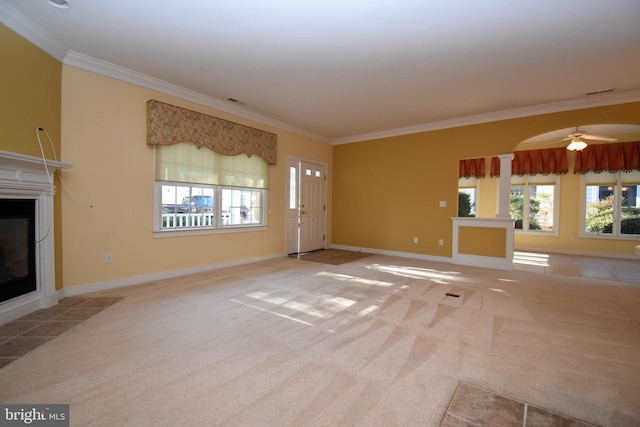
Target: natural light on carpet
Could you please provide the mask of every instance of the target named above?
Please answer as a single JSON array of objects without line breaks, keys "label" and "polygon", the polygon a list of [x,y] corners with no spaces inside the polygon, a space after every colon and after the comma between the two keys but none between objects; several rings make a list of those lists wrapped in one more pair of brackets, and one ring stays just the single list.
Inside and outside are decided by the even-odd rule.
[{"label": "natural light on carpet", "polygon": [[455,272],[443,272],[435,270],[422,268],[374,264],[367,268],[369,268],[399,276],[409,278],[430,280],[437,283],[444,284],[448,284],[449,282],[459,280],[453,275],[458,275],[461,273]]}]

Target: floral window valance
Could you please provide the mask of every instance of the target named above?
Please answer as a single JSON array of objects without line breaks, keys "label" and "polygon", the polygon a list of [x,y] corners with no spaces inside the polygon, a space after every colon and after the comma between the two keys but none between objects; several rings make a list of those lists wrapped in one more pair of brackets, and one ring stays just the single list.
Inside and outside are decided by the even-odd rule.
[{"label": "floral window valance", "polygon": [[477,158],[473,159],[463,159],[459,161],[459,178],[477,178],[477,179],[485,177],[485,158]]},{"label": "floral window valance", "polygon": [[[553,174],[560,175],[568,172],[567,150],[564,148],[540,149],[514,152],[514,157],[512,161],[512,175],[520,176],[541,174],[546,175]],[[498,157],[493,157],[491,163],[491,177],[500,176],[500,161]]]},{"label": "floral window valance", "polygon": [[250,157],[255,154],[264,159],[268,164],[275,165],[277,157],[277,136],[278,135],[193,111],[154,100],[148,100],[147,105],[147,144],[154,145],[172,145],[184,142],[192,142],[199,148],[206,147],[217,153],[228,156],[235,156],[243,153]]},{"label": "floral window valance", "polygon": [[585,174],[589,172],[614,172],[618,171],[629,172],[633,170],[640,170],[640,141],[611,144],[593,144],[589,145],[583,150],[576,153],[574,173],[579,174]]}]

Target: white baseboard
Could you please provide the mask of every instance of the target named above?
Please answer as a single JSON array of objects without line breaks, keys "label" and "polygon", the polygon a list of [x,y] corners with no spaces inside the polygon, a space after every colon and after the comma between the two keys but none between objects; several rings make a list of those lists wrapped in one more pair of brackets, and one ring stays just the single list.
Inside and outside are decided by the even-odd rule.
[{"label": "white baseboard", "polygon": [[509,271],[513,270],[513,260],[509,258],[501,258],[482,256],[458,254],[452,262],[453,264],[470,266],[494,269],[505,270]]},{"label": "white baseboard", "polygon": [[[100,282],[65,288],[58,290],[58,300],[68,296],[73,296],[123,287],[199,273],[258,262],[287,256],[286,253],[241,259],[227,262],[210,264],[176,270],[124,278],[111,281]],[[429,261],[449,263],[453,262],[451,257],[443,257],[397,251],[382,250],[373,248],[356,247],[347,245],[332,244],[328,248],[392,256]],[[546,250],[542,251],[538,248],[517,247],[515,251],[528,252],[557,253],[561,254],[587,256],[628,259],[637,259],[638,257],[632,254],[628,255],[624,254],[601,253],[578,251],[560,251]],[[485,261],[477,264],[469,259],[462,264],[481,267],[503,269],[508,268],[502,264],[490,265]]]},{"label": "white baseboard", "polygon": [[394,256],[398,257],[416,259],[429,261],[451,263],[451,257],[442,257],[420,254],[406,252],[383,250],[371,248],[353,247],[354,246],[332,244],[330,247],[331,249],[335,249],[351,251],[356,252],[363,252],[382,255]]},{"label": "white baseboard", "polygon": [[68,296],[75,296],[95,292],[102,291],[167,279],[199,273],[207,272],[229,267],[231,267],[284,257],[287,255],[283,253],[258,257],[235,260],[226,262],[202,265],[183,269],[162,272],[130,277],[110,281],[100,282],[64,288],[58,291],[58,298],[61,299]]},{"label": "white baseboard", "polygon": [[0,325],[7,323],[42,308],[41,298],[38,292],[32,292],[32,293],[21,296],[9,301],[0,304]]},{"label": "white baseboard", "polygon": [[629,254],[622,253],[600,252],[555,249],[546,249],[526,247],[515,247],[514,252],[548,253],[551,254],[568,255],[572,255],[590,257],[608,258],[617,259],[628,259],[637,260],[638,256],[633,253],[627,253]]}]

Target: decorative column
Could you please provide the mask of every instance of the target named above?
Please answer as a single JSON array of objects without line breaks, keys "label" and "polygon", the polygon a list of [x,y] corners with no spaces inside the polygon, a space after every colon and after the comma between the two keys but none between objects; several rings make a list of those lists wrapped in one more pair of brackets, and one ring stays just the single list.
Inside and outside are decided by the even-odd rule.
[{"label": "decorative column", "polygon": [[500,162],[499,192],[498,197],[498,210],[496,218],[511,219],[510,208],[511,182],[511,162],[514,157],[513,152],[509,154],[504,154],[498,155]]}]

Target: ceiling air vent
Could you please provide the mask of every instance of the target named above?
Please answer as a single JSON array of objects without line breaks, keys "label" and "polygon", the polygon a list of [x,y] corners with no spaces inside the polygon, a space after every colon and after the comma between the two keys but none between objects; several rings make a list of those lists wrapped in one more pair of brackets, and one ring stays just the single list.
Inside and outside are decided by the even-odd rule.
[{"label": "ceiling air vent", "polygon": [[586,96],[596,95],[601,94],[612,92],[615,90],[612,88],[610,89],[603,90],[588,92],[587,91]]},{"label": "ceiling air vent", "polygon": [[228,98],[227,100],[231,102],[235,103],[239,105],[243,105],[243,106],[247,104],[234,98]]}]

